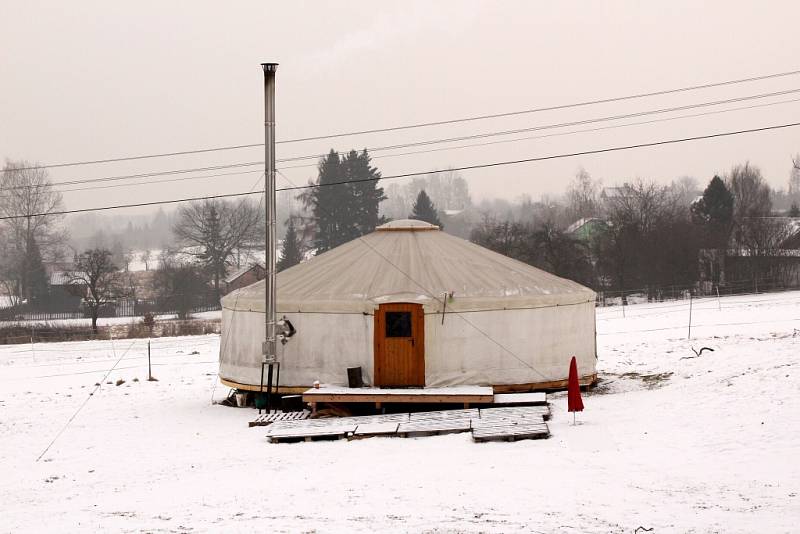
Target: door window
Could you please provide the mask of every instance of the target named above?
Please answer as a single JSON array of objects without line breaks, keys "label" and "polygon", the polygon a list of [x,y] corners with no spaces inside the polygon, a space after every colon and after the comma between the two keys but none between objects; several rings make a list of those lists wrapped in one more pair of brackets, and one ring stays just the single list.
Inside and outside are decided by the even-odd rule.
[{"label": "door window", "polygon": [[386,312],[385,315],[386,330],[385,337],[412,337],[412,324],[411,312],[404,312]]}]

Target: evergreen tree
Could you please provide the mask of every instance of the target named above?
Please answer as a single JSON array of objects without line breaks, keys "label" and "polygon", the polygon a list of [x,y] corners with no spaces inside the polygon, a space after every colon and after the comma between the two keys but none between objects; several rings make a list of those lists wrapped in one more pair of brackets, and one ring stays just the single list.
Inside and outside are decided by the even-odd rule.
[{"label": "evergreen tree", "polygon": [[25,257],[24,274],[27,284],[27,295],[31,302],[39,302],[46,300],[48,292],[48,282],[39,247],[34,238],[30,238],[28,244],[28,249]]},{"label": "evergreen tree", "polygon": [[[379,204],[386,198],[382,189],[376,185],[381,173],[370,165],[371,160],[366,150],[359,152],[353,150],[343,157],[331,149],[329,154],[322,158],[318,166],[318,180],[316,184],[323,187],[314,187],[301,197],[304,204],[312,210],[315,235],[314,244],[318,254],[324,252],[372,231],[385,220],[379,215]],[[325,184],[341,184],[327,186]]]},{"label": "evergreen tree", "polygon": [[724,247],[730,231],[734,212],[734,199],[733,195],[724,182],[719,176],[714,176],[698,201],[693,204],[691,209],[693,221],[697,224],[705,226],[707,237],[711,246],[718,247]]},{"label": "evergreen tree", "polygon": [[378,170],[370,165],[371,159],[366,150],[359,153],[352,149],[343,160],[347,180],[353,182],[350,186],[352,204],[351,211],[358,236],[373,232],[377,226],[386,221],[379,215],[379,204],[386,199],[383,188],[377,187],[377,183],[381,176]]},{"label": "evergreen tree", "polygon": [[281,257],[277,264],[277,268],[278,272],[300,263],[303,257],[302,250],[302,243],[297,231],[296,226],[294,221],[294,217],[290,217],[281,250]]},{"label": "evergreen tree", "polygon": [[412,213],[408,218],[424,221],[437,226],[442,230],[443,226],[438,217],[437,211],[433,203],[425,191],[426,190],[421,190],[418,195],[412,209]]}]

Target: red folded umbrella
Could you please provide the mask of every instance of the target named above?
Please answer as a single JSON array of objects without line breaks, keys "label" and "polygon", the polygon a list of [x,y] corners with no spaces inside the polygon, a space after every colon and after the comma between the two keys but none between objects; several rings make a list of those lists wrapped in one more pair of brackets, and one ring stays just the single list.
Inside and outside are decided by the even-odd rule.
[{"label": "red folded umbrella", "polygon": [[571,412],[583,411],[584,407],[581,396],[578,371],[576,358],[573,355],[570,365],[568,385],[568,411]]}]

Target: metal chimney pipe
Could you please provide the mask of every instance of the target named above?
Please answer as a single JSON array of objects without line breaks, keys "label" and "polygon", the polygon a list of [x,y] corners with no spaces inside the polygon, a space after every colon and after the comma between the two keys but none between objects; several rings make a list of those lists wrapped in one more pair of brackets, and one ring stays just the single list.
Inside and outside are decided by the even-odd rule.
[{"label": "metal chimney pipe", "polygon": [[274,362],[277,355],[276,344],[276,207],[275,152],[275,76],[278,63],[261,63],[264,74],[265,123],[265,204],[266,250],[265,264],[266,274],[265,280],[266,286],[265,319],[266,339],[262,350],[265,362]]}]

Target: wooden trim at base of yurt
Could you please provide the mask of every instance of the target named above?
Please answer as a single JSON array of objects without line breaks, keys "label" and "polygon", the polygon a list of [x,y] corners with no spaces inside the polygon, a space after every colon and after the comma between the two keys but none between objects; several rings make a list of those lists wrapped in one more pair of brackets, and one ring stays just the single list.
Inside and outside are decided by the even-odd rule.
[{"label": "wooden trim at base of yurt", "polygon": [[[556,381],[534,383],[505,385],[492,385],[494,393],[516,393],[538,391],[556,389],[565,389],[568,384],[568,380],[560,380]],[[579,382],[581,386],[589,386],[595,383],[597,379],[597,373],[579,378]]]},{"label": "wooden trim at base of yurt", "polygon": [[[516,393],[557,389],[565,389],[568,384],[567,380],[523,384],[497,385],[492,386],[494,393]],[[220,381],[223,385],[239,390],[256,392],[260,391],[260,385],[254,385],[242,384],[229,380],[220,377]],[[279,394],[302,394],[313,386],[279,386],[276,392]],[[589,386],[594,384],[597,379],[597,373],[581,377],[579,381],[582,386]]]},{"label": "wooden trim at base of yurt", "polygon": [[[260,385],[254,385],[242,384],[220,377],[220,382],[224,385],[236,389],[246,391],[258,392],[261,390]],[[301,394],[309,389],[309,386],[280,386],[272,390],[278,394]],[[264,387],[266,392],[266,384]]]}]

